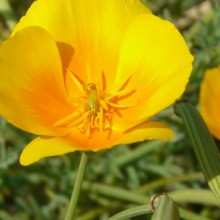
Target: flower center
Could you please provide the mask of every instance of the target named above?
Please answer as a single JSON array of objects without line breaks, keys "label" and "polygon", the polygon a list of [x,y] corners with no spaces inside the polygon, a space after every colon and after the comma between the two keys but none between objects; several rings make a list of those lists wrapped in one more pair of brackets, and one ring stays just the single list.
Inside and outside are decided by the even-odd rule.
[{"label": "flower center", "polygon": [[104,82],[101,82],[101,85],[97,85],[93,83],[91,83],[84,85],[72,72],[68,71],[68,73],[75,84],[83,93],[84,95],[76,99],[71,97],[71,100],[74,104],[75,107],[72,113],[61,119],[57,121],[54,125],[56,127],[62,127],[75,128],[81,132],[86,133],[87,137],[91,137],[91,133],[94,129],[98,129],[101,132],[108,129],[111,129],[112,121],[112,114],[121,109],[128,108],[132,107],[127,105],[125,106],[121,105],[117,102],[124,97],[133,93],[135,91],[127,91],[123,89],[118,91],[114,91],[106,93],[104,86]]}]

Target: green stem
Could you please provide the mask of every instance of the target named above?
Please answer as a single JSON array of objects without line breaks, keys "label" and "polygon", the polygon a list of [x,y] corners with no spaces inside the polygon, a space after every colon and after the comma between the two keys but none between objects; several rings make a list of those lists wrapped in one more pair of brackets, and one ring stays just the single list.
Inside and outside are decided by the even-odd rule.
[{"label": "green stem", "polygon": [[88,159],[88,155],[87,157],[86,153],[82,152],[80,163],[76,178],[74,187],[72,193],[69,205],[65,219],[66,220],[73,220],[74,218],[75,213],[76,209],[77,203],[81,189],[84,175],[85,174],[86,166]]}]

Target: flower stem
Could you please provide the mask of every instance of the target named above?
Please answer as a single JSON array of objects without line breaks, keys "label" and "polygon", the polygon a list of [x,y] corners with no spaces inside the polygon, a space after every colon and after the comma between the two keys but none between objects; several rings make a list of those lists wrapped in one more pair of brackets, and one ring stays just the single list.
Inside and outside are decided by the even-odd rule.
[{"label": "flower stem", "polygon": [[76,178],[74,186],[71,197],[69,204],[69,206],[66,215],[65,220],[73,220],[74,218],[75,213],[78,199],[80,194],[81,189],[84,175],[85,174],[86,166],[88,159],[88,157],[86,153],[82,152],[81,159],[80,158],[80,163]]}]

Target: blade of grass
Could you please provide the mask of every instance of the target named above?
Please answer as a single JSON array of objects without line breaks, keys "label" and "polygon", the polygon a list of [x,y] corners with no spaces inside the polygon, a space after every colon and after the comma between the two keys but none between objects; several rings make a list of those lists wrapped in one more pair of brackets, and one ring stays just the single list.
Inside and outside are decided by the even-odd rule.
[{"label": "blade of grass", "polygon": [[185,190],[180,190],[171,192],[170,191],[169,196],[180,203],[193,203],[206,205],[219,206],[219,204],[211,190],[197,189],[183,189]]},{"label": "blade of grass", "polygon": [[136,160],[153,151],[154,151],[159,148],[165,145],[166,143],[162,141],[152,141],[148,142],[145,142],[141,144],[130,153],[128,154],[126,154],[117,158],[116,159],[115,164],[118,166],[123,166],[129,163],[131,163]]},{"label": "blade of grass", "polygon": [[181,208],[179,208],[180,215],[181,219],[188,220],[214,220],[206,217],[204,217],[202,216],[197,214],[185,209]]},{"label": "blade of grass", "polygon": [[136,193],[134,193],[124,189],[118,188],[112,186],[108,186],[103,184],[95,183],[90,183],[86,181],[84,181],[83,188],[84,190],[88,190],[89,192],[93,192],[107,196],[111,197],[112,198],[116,198],[120,200],[129,201],[130,201],[137,204],[146,204],[150,203],[150,199],[149,198]]},{"label": "blade of grass", "polygon": [[138,206],[133,208],[127,209],[109,218],[108,220],[126,220],[130,218],[143,215],[147,214],[152,213],[151,205],[141,205],[143,206]]},{"label": "blade of grass", "polygon": [[179,182],[183,182],[195,180],[203,180],[204,178],[204,176],[202,172],[196,172],[198,173],[183,174],[178,176],[174,176],[163,178],[157,179],[159,180],[151,181],[151,182],[141,186],[137,189],[137,192],[142,193],[149,191],[153,189],[157,189],[168,185],[172,185]]}]

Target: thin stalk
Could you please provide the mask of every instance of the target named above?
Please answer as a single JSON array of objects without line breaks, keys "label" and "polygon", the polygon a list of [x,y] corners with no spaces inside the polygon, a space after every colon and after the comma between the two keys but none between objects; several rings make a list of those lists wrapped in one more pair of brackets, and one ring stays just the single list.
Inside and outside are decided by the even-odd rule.
[{"label": "thin stalk", "polygon": [[65,219],[66,220],[73,220],[75,215],[76,208],[78,200],[82,186],[82,184],[86,168],[86,166],[88,159],[88,155],[87,157],[86,153],[82,152],[80,163],[76,178],[74,187],[72,193],[71,198],[69,204],[69,205]]}]

